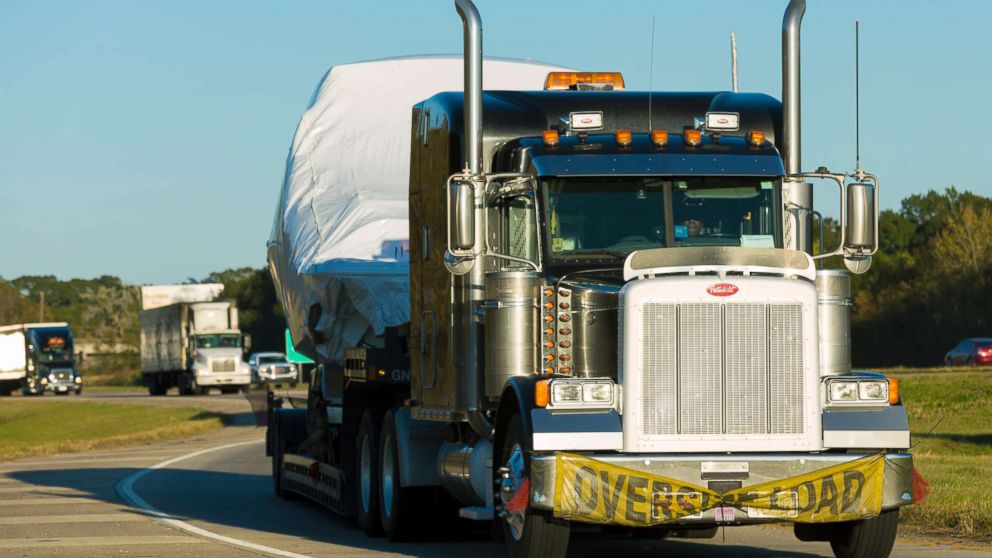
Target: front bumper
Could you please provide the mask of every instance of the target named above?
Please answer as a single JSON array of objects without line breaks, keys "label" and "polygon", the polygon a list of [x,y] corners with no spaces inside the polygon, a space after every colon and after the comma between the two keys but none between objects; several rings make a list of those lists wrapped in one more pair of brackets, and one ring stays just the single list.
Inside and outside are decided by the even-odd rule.
[{"label": "front bumper", "polygon": [[246,386],[250,385],[250,374],[246,372],[242,373],[221,373],[217,372],[209,373],[201,373],[196,374],[196,379],[197,385],[201,387],[216,386]]},{"label": "front bumper", "polygon": [[263,384],[268,383],[296,383],[298,379],[296,372],[275,373],[259,372],[258,377],[259,383]]},{"label": "front bumper", "polygon": [[[859,454],[716,454],[595,454],[586,456],[601,462],[650,474],[666,477],[720,492],[717,483],[740,481],[742,487],[746,487],[798,476],[859,459],[870,453]],[[889,453],[885,455],[882,510],[892,509],[913,503],[913,455],[906,453]],[[531,456],[531,507],[553,511],[556,491],[556,456],[552,454]],[[673,525],[751,524],[784,521],[745,507],[741,510],[732,511],[725,508],[716,508],[674,521]]]}]

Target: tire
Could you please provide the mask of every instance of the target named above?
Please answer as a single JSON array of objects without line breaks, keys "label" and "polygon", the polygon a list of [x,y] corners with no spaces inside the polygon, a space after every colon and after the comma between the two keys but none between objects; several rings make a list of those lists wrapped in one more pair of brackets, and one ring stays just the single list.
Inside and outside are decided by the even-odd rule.
[{"label": "tire", "polygon": [[[564,558],[567,552],[571,528],[567,523],[556,523],[549,514],[527,508],[519,515],[509,515],[497,520],[502,526],[504,540],[507,545],[511,558],[541,557],[546,558]],[[509,466],[510,458],[514,452],[525,447],[523,427],[519,415],[515,415],[507,422],[500,446],[499,462],[502,466]],[[524,451],[524,472],[529,471],[529,458]],[[500,495],[496,494],[497,503],[501,503]],[[512,521],[516,526],[511,526]]]},{"label": "tire", "polygon": [[395,422],[395,410],[390,410],[385,415],[382,425],[379,456],[379,509],[383,534],[391,541],[407,541],[416,539],[423,534],[425,521],[429,515],[424,511],[424,503],[430,499],[432,487],[402,487],[400,483],[400,470]]},{"label": "tire", "polygon": [[967,362],[966,360],[966,365],[973,368],[977,365],[976,364],[973,358],[974,357],[968,357]]},{"label": "tire", "polygon": [[899,515],[899,509],[882,512],[878,517],[838,525],[836,530],[830,541],[831,547],[837,558],[886,558],[890,555],[895,541]]},{"label": "tire", "polygon": [[357,519],[358,524],[369,537],[381,536],[382,532],[379,511],[379,498],[380,480],[379,469],[380,429],[383,423],[383,414],[381,410],[375,408],[366,410],[361,419],[356,439],[356,475],[355,479]]},{"label": "tire", "polygon": [[952,367],[953,365],[953,361],[950,356],[945,356],[944,363],[945,367]]},{"label": "tire", "polygon": [[283,428],[293,426],[297,421],[288,421],[290,424],[282,424],[285,422],[281,419],[281,413],[276,413],[274,423],[272,427],[274,432],[272,463],[272,467],[273,489],[276,496],[286,501],[290,501],[298,499],[298,494],[284,488],[283,468],[284,458],[288,444]]}]

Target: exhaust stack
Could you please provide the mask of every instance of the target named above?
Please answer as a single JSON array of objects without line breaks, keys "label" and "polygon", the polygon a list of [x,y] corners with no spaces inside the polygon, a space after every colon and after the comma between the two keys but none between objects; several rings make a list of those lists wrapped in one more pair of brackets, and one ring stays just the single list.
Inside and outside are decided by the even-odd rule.
[{"label": "exhaust stack", "polygon": [[786,174],[793,174],[801,172],[801,123],[800,119],[801,97],[800,70],[800,34],[801,24],[806,8],[806,0],[791,0],[784,14],[782,33],[782,77],[783,128],[782,151]]},{"label": "exhaust stack", "polygon": [[464,33],[463,57],[464,63],[464,123],[463,154],[466,165],[472,175],[480,175],[482,171],[482,65],[483,58],[482,41],[482,24],[480,15],[472,0],[455,0],[456,9],[463,21]]}]

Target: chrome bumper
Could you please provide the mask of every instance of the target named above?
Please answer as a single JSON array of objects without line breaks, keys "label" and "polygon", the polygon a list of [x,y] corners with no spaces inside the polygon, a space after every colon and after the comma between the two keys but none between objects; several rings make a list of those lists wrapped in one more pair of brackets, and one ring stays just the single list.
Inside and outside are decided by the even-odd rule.
[{"label": "chrome bumper", "polygon": [[250,385],[250,374],[246,373],[230,373],[213,372],[205,374],[201,373],[196,376],[196,381],[199,386],[203,387],[212,386],[210,387],[235,385],[244,386]]},{"label": "chrome bumper", "polygon": [[[584,454],[588,457],[613,465],[662,476],[705,487],[712,481],[740,480],[744,487],[797,476],[861,458],[870,453],[856,454],[736,454],[732,455],[670,454]],[[885,462],[882,509],[892,509],[913,503],[913,457],[907,453],[888,453]],[[531,507],[552,511],[554,506],[556,479],[556,459],[554,454],[531,456]],[[732,520],[717,520],[718,509],[711,509],[697,516],[681,518],[676,524],[743,524],[777,522],[782,520],[768,517],[756,512],[738,511]],[[724,473],[715,478],[711,475],[704,475],[704,471],[717,471],[742,470],[746,464],[746,472],[735,476]]]}]

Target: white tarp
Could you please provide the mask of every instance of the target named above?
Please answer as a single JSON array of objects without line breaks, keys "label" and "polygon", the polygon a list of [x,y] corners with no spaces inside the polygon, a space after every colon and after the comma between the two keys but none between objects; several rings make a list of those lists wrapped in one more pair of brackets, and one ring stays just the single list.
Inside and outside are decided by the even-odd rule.
[{"label": "white tarp", "polygon": [[[463,65],[461,56],[424,56],[381,60],[336,66],[325,75],[300,121],[291,148],[269,248],[269,261],[296,348],[305,354],[341,361],[344,349],[357,343],[369,328],[376,334],[409,321],[408,240],[408,192],[412,105],[441,92],[463,90]],[[547,73],[562,68],[523,61],[488,59],[484,60],[484,90],[541,90]],[[323,309],[315,328],[323,335],[323,343],[314,343],[305,329],[315,303]]]}]

